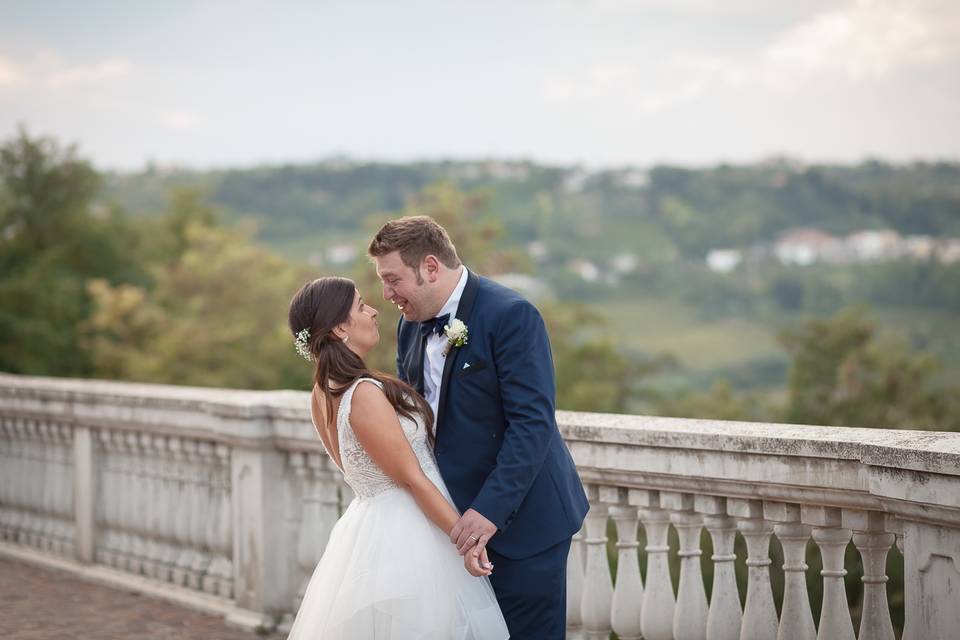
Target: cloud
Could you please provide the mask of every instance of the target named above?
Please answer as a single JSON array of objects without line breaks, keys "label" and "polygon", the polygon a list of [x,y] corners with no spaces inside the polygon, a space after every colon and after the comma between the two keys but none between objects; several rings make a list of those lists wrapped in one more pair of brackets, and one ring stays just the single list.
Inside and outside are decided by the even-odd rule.
[{"label": "cloud", "polygon": [[855,79],[884,77],[905,68],[938,62],[957,55],[960,33],[960,5],[934,0],[857,0],[850,5],[820,13],[778,35],[761,54],[766,80],[782,88],[787,88],[816,73],[840,73]]},{"label": "cloud", "polygon": [[18,67],[13,62],[2,56],[0,56],[0,87],[9,86],[13,86],[21,82],[22,78],[22,73]]},{"label": "cloud", "polygon": [[158,124],[172,130],[183,131],[196,129],[201,123],[201,118],[194,113],[182,110],[172,110],[157,113],[155,119]]},{"label": "cloud", "polygon": [[47,76],[47,85],[53,88],[58,88],[81,85],[95,85],[127,76],[134,67],[130,61],[122,59],[109,59],[90,65],[66,66],[61,67],[59,63],[55,63],[55,68]]},{"label": "cloud", "polygon": [[735,56],[716,55],[695,51],[680,51],[657,61],[656,65],[619,63],[614,65],[598,65],[552,77],[544,87],[543,96],[551,102],[621,101],[646,114],[659,113],[724,89],[748,87],[755,91],[792,92],[832,74],[852,80],[878,80],[914,68],[960,57],[960,4],[938,0],[854,0],[844,6],[819,12],[772,36],[752,53]]},{"label": "cloud", "polygon": [[551,102],[560,102],[572,100],[581,100],[604,97],[612,92],[618,91],[636,70],[620,64],[591,66],[575,74],[554,75],[546,83],[543,90],[544,97]]}]

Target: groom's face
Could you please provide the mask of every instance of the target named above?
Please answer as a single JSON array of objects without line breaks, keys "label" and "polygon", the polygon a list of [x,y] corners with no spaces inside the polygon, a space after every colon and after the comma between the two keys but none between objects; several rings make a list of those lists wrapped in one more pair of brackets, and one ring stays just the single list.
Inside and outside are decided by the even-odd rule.
[{"label": "groom's face", "polygon": [[377,273],[383,285],[383,296],[398,307],[406,320],[413,322],[419,322],[429,319],[435,314],[433,288],[429,279],[423,277],[420,270],[409,267],[402,261],[399,250],[373,259],[376,265]]}]

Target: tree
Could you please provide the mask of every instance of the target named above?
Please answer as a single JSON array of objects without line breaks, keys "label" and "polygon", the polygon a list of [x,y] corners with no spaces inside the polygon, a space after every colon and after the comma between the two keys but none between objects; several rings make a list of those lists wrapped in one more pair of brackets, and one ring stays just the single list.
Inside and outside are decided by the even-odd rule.
[{"label": "tree", "polygon": [[212,213],[195,193],[186,192],[173,195],[169,209],[151,229],[157,234],[150,241],[155,262],[150,267],[153,282],[149,288],[127,285],[113,286],[102,280],[93,280],[87,289],[95,302],[95,310],[85,328],[98,376],[164,383],[241,388],[310,387],[310,366],[295,355],[286,321],[287,306],[294,292],[310,276],[305,270],[295,267],[251,241],[249,231],[219,227]]},{"label": "tree", "polygon": [[90,312],[90,301],[84,285],[89,278],[102,278],[109,282],[140,279],[144,275],[135,263],[135,234],[119,212],[110,208],[94,209],[91,204],[99,186],[99,177],[87,162],[78,158],[74,147],[63,149],[50,138],[31,138],[23,128],[0,148],[0,369],[17,373],[57,375],[88,375],[92,369],[89,354],[81,345],[77,329]]},{"label": "tree", "polygon": [[841,311],[829,318],[809,320],[800,327],[781,333],[780,341],[792,356],[785,419],[789,422],[827,425],[944,430],[960,430],[959,390],[939,388],[933,382],[940,363],[931,354],[910,352],[904,341],[878,337],[875,327],[862,308],[853,307]]}]

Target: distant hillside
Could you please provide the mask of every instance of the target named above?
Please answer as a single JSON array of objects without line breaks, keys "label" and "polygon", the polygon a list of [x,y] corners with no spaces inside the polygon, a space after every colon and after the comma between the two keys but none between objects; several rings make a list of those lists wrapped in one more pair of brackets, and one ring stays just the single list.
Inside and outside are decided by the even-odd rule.
[{"label": "distant hillside", "polygon": [[360,163],[339,159],[313,164],[202,172],[158,170],[106,176],[105,200],[116,202],[132,213],[147,214],[163,209],[170,188],[193,185],[205,191],[212,202],[236,216],[257,220],[261,239],[293,257],[303,257],[307,250],[359,235],[366,215],[397,211],[426,185],[447,179],[465,190],[484,189],[490,194],[489,213],[502,221],[512,242],[544,239],[561,255],[606,255],[618,249],[701,258],[712,248],[750,245],[768,241],[790,227],[813,226],[838,235],[860,229],[893,229],[905,234],[960,236],[960,163],[921,163],[897,166],[873,161],[854,166],[809,166],[783,159],[752,165],[694,169],[660,166],[647,170],[630,168],[591,172],[575,167],[544,166],[529,162],[437,162],[404,164]]}]

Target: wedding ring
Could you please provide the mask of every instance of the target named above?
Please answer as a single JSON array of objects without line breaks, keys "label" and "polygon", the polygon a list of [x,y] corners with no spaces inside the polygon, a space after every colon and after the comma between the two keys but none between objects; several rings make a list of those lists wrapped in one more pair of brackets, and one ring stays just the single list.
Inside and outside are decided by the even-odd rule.
[{"label": "wedding ring", "polygon": [[470,537],[469,535],[469,539],[472,539],[478,541],[479,539],[475,536],[471,535]]}]

